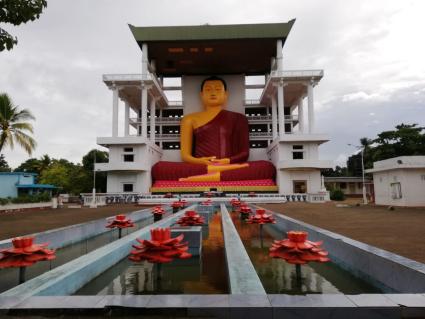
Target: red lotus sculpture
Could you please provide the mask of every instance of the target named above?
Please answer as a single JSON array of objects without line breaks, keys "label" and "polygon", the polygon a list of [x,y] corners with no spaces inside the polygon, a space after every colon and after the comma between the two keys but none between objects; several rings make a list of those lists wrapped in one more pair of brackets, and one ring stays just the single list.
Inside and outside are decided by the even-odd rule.
[{"label": "red lotus sculpture", "polygon": [[192,226],[203,225],[204,223],[205,222],[203,217],[199,215],[196,211],[190,210],[188,211],[186,211],[184,216],[183,216],[176,222],[181,226]]},{"label": "red lotus sculpture", "polygon": [[184,204],[180,201],[176,201],[171,204],[171,205],[173,209],[173,213],[177,213],[176,212],[184,207]]},{"label": "red lotus sculpture", "polygon": [[171,193],[166,193],[164,196],[164,198],[172,198],[173,196],[173,194]]},{"label": "red lotus sculpture", "polygon": [[241,201],[235,198],[234,198],[230,200],[230,204],[231,204],[233,208],[236,208],[240,206],[241,205]]},{"label": "red lotus sculpture", "polygon": [[165,210],[160,206],[155,206],[152,211],[152,213],[154,217],[154,222],[161,220],[163,215],[165,214]]},{"label": "red lotus sculpture", "polygon": [[122,229],[123,228],[134,227],[134,224],[132,220],[126,217],[126,215],[120,214],[118,215],[116,215],[114,219],[107,221],[110,223],[104,227],[109,228],[118,228]]},{"label": "red lotus sculpture", "polygon": [[47,249],[48,243],[34,244],[34,237],[28,236],[30,237],[17,237],[12,240],[13,248],[4,249],[0,250],[0,268],[20,267],[19,283],[25,282],[25,267],[30,266],[40,261],[48,260],[52,260],[56,258],[55,254],[55,250]]},{"label": "red lotus sculpture", "polygon": [[274,258],[280,258],[291,264],[302,265],[311,262],[328,262],[329,260],[327,251],[320,247],[323,242],[312,242],[307,240],[308,233],[303,231],[290,231],[286,233],[288,238],[280,241],[276,240],[273,244],[269,251],[269,255]]},{"label": "red lotus sculpture", "polygon": [[212,200],[210,199],[208,199],[206,200],[202,202],[201,201],[201,205],[206,206],[212,206]]},{"label": "red lotus sculpture", "polygon": [[175,238],[171,238],[171,232],[170,228],[157,228],[151,230],[151,240],[145,240],[135,239],[141,244],[132,246],[136,249],[131,251],[129,259],[136,262],[144,261],[145,260],[151,263],[164,263],[171,262],[174,258],[183,259],[190,258],[192,255],[188,253],[188,242],[181,243],[185,235],[182,234]]},{"label": "red lotus sculpture", "polygon": [[119,232],[119,236],[117,237],[121,238],[122,236],[122,229],[125,228],[133,227],[135,226],[134,222],[130,219],[125,216],[127,215],[120,214],[118,215],[116,215],[114,219],[107,221],[110,223],[104,227],[113,229],[114,228],[118,228]]},{"label": "red lotus sculpture", "polygon": [[254,224],[259,224],[261,225],[269,223],[276,223],[276,221],[272,214],[266,214],[265,210],[263,209],[257,209],[255,215],[251,216],[247,219],[247,223]]},{"label": "red lotus sculpture", "polygon": [[242,219],[247,219],[252,212],[251,208],[245,204],[243,205],[241,205],[239,209],[240,215]]}]

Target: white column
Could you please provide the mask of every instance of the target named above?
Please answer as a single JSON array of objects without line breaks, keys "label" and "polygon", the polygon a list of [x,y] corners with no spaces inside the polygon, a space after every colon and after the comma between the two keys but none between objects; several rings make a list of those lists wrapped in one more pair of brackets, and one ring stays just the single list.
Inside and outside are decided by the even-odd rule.
[{"label": "white column", "polygon": [[272,132],[273,140],[277,138],[278,137],[277,120],[277,107],[276,98],[275,94],[272,94],[271,99],[271,105],[272,111],[271,109],[272,119]]},{"label": "white column", "polygon": [[314,128],[315,123],[314,116],[314,108],[313,89],[313,83],[310,82],[307,87],[308,99],[308,113],[309,129],[309,133],[312,134],[315,130],[315,126]]},{"label": "white column", "polygon": [[129,136],[129,118],[130,110],[128,102],[125,102],[125,113],[124,118],[125,122],[124,127],[124,134],[125,136]]},{"label": "white column", "polygon": [[147,138],[147,110],[148,96],[148,92],[146,87],[147,86],[142,83],[141,90],[141,127],[142,125],[141,131],[141,135],[143,138]]},{"label": "white column", "polygon": [[118,135],[118,92],[118,88],[115,86],[114,85],[112,89],[113,93],[113,100],[112,119],[112,137],[117,137]]},{"label": "white column", "polygon": [[278,107],[278,114],[279,132],[279,138],[283,138],[285,133],[284,114],[284,88],[283,81],[281,81],[278,86],[277,88],[277,92],[278,98],[277,97]]},{"label": "white column", "polygon": [[282,40],[277,40],[276,46],[276,53],[277,71],[279,72],[283,71],[283,62],[282,45]]},{"label": "white column", "polygon": [[299,131],[300,133],[304,133],[304,114],[303,99],[301,96],[298,101],[298,119]]},{"label": "white column", "polygon": [[152,97],[150,103],[150,139],[153,144],[155,143],[155,105],[156,99]]},{"label": "white column", "polygon": [[146,43],[143,43],[142,46],[142,79],[146,79],[147,78],[148,70],[148,47]]}]

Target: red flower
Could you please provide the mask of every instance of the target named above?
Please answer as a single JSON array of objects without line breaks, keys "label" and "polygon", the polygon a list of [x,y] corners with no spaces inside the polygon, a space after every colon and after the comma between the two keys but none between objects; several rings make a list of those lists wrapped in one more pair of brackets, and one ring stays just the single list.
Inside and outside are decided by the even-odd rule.
[{"label": "red flower", "polygon": [[146,260],[152,263],[162,263],[171,262],[174,258],[183,259],[189,258],[193,255],[187,253],[188,247],[188,242],[182,243],[184,236],[183,234],[171,239],[171,232],[170,228],[158,229],[151,229],[151,240],[145,240],[135,239],[141,244],[132,246],[136,249],[130,252],[131,256],[129,258],[130,260],[138,262]]},{"label": "red flower", "polygon": [[131,219],[127,219],[125,215],[120,214],[115,216],[115,219],[109,221],[109,224],[108,224],[104,227],[109,228],[123,228],[134,227],[134,224],[132,220]]},{"label": "red flower", "polygon": [[275,240],[269,251],[269,255],[274,258],[278,258],[285,259],[288,263],[295,264],[305,264],[311,261],[320,262],[326,262],[330,260],[327,256],[328,252],[321,248],[322,242],[312,242],[307,240],[308,233],[301,231],[289,231],[287,234],[288,238],[280,241]]},{"label": "red flower", "polygon": [[17,237],[12,240],[13,247],[8,249],[4,249],[0,250],[1,255],[0,260],[0,268],[30,266],[39,261],[48,260],[52,260],[56,258],[55,254],[55,250],[47,249],[48,243],[38,244],[33,244],[34,237]]},{"label": "red flower", "polygon": [[276,221],[272,214],[266,214],[264,209],[257,209],[255,215],[249,217],[249,218],[247,221],[247,223],[254,224],[259,224],[276,223]]},{"label": "red flower", "polygon": [[204,218],[201,216],[195,211],[189,210],[191,211],[186,211],[184,216],[181,217],[176,223],[182,226],[190,226],[203,225],[204,223]]}]

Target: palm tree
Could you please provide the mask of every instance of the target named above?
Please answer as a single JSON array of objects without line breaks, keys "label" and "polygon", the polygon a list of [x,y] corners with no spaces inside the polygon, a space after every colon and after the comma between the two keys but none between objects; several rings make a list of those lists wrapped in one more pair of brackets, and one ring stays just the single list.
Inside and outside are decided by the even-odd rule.
[{"label": "palm tree", "polygon": [[19,145],[30,155],[36,146],[35,140],[27,133],[33,133],[33,128],[32,124],[26,121],[36,119],[29,110],[25,109],[20,110],[18,106],[15,106],[10,98],[7,94],[3,93],[0,96],[0,153],[6,145],[13,149],[16,142]]}]

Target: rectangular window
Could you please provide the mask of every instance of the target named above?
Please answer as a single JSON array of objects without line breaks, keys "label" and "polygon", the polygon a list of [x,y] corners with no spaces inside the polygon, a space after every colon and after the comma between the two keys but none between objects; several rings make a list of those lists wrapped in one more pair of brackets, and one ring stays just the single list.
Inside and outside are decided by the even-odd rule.
[{"label": "rectangular window", "polygon": [[292,146],[293,152],[292,150],[293,158],[294,160],[303,159],[304,159],[304,154],[303,145],[294,145]]},{"label": "rectangular window", "polygon": [[303,159],[303,152],[293,152],[293,159]]},{"label": "rectangular window", "polygon": [[346,189],[347,187],[347,183],[345,182],[341,182],[340,185],[341,190],[342,189]]},{"label": "rectangular window", "polygon": [[134,154],[124,154],[123,157],[124,162],[134,162]]},{"label": "rectangular window", "polygon": [[391,183],[391,191],[392,199],[401,199],[402,197],[401,185],[398,181],[397,183]]},{"label": "rectangular window", "polygon": [[123,184],[123,192],[133,192],[133,184],[131,183],[127,183]]},{"label": "rectangular window", "polygon": [[133,148],[131,147],[126,147],[125,149],[124,147],[124,152],[133,152]]}]

